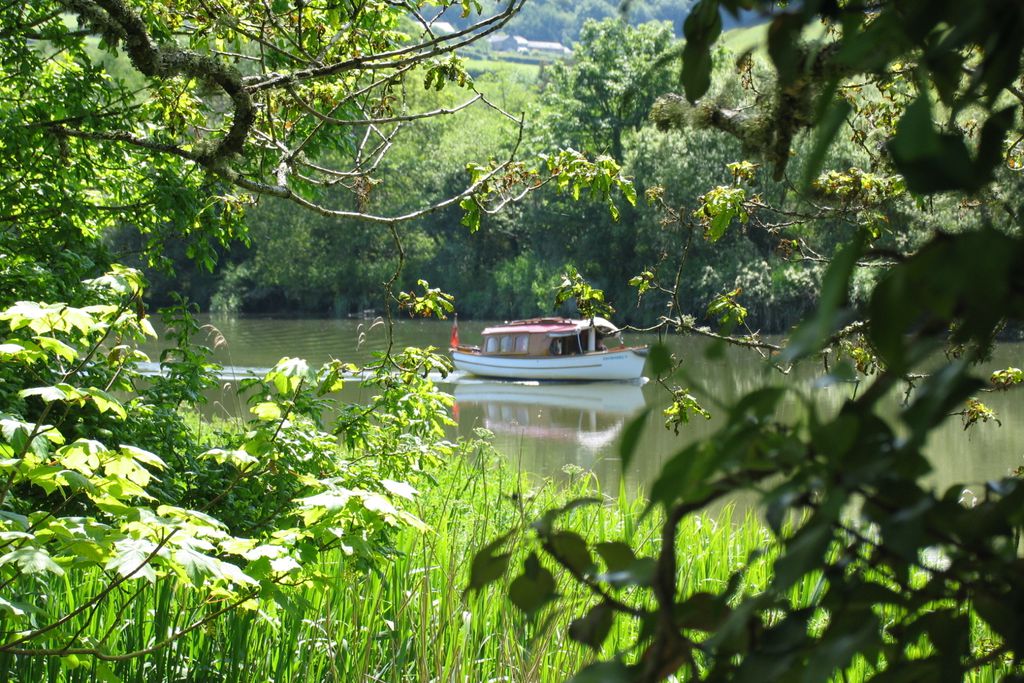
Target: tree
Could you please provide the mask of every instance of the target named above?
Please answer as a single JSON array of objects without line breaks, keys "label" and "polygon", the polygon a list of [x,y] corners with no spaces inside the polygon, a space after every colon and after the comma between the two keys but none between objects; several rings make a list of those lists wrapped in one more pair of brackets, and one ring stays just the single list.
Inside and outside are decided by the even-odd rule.
[{"label": "tree", "polygon": [[571,62],[555,62],[548,70],[547,103],[552,113],[545,123],[551,130],[547,133],[560,146],[573,146],[579,149],[608,154],[620,162],[623,157],[623,136],[646,121],[648,112],[655,98],[669,89],[673,80],[672,72],[664,60],[675,40],[670,24],[653,22],[634,27],[619,19],[606,19],[602,21],[587,20],[583,25]]},{"label": "tree", "polygon": [[[400,96],[404,81],[434,88],[468,82],[453,50],[503,25],[519,6],[512,3],[457,35],[435,38],[423,14],[386,4],[143,2],[69,0],[0,7],[0,153],[7,179],[0,191],[0,625],[0,671],[17,680],[55,678],[87,663],[91,675],[108,681],[162,658],[192,677],[202,664],[183,656],[176,646],[233,610],[285,610],[298,586],[319,580],[316,557],[345,547],[355,567],[385,552],[394,529],[422,526],[405,508],[415,471],[450,450],[442,437],[449,402],[424,376],[447,368],[435,355],[413,351],[389,354],[367,370],[379,393],[375,407],[337,405],[330,396],[355,369],[339,361],[314,370],[298,359],[285,359],[263,377],[244,382],[253,414],[243,427],[197,431],[187,421],[217,377],[187,305],[172,306],[165,318],[173,346],[159,358],[160,376],[143,378],[138,342],[154,333],[138,271],[115,264],[103,238],[115,227],[138,230],[144,259],[165,262],[167,242],[209,267],[222,247],[245,237],[244,210],[260,195],[328,217],[358,217],[398,235],[395,216],[375,216],[362,209],[382,157],[400,128],[448,112],[410,110]],[[157,593],[167,598],[160,616],[143,618],[134,632],[124,630],[124,616]],[[414,217],[459,201],[465,186],[452,197],[438,197],[405,213]],[[346,188],[334,207],[324,206],[323,188]],[[506,167],[498,162],[468,187],[475,189]],[[471,93],[457,107],[481,101]]]},{"label": "tree", "polygon": [[[658,556],[638,558],[626,544],[591,545],[582,536],[559,529],[559,516],[592,500],[551,511],[533,523],[534,553],[511,585],[510,599],[532,613],[557,597],[555,570],[581,586],[589,598],[571,605],[570,637],[595,649],[602,657],[573,680],[836,680],[856,662],[875,680],[962,680],[981,668],[1010,681],[1024,677],[1024,632],[1014,614],[1024,605],[1020,542],[1024,482],[1014,476],[986,484],[986,495],[974,504],[960,500],[961,486],[937,492],[928,488],[925,444],[934,427],[956,416],[968,424],[990,417],[974,393],[1020,386],[1022,373],[1013,367],[979,378],[977,368],[1003,328],[1020,326],[1024,312],[1024,254],[1019,193],[1010,193],[1019,164],[1023,8],[1011,2],[814,2],[792,5],[701,0],[686,21],[682,73],[685,96],[667,95],[652,112],[662,127],[703,126],[734,136],[794,193],[857,197],[880,190],[888,199],[908,193],[920,206],[934,200],[970,202],[980,216],[974,225],[941,224],[925,240],[888,244],[861,204],[854,230],[833,255],[808,254],[827,263],[816,308],[778,346],[749,335],[718,334],[724,342],[756,347],[779,366],[803,360],[823,362],[827,381],[840,382],[870,374],[868,387],[847,399],[836,414],[823,414],[795,388],[760,389],[723,408],[728,420],[711,438],[687,447],[668,461],[651,489],[651,513],[664,516]],[[687,557],[677,556],[677,531],[683,518],[739,491],[755,492],[778,543],[755,553],[719,592],[685,584]],[[737,108],[704,98],[712,82],[721,11],[754,4],[765,13],[772,78],[758,83],[756,101]],[[736,165],[737,181],[705,193],[695,206],[706,233],[715,240],[748,215],[747,167]],[[841,134],[863,147],[877,165],[870,169],[822,169]],[[481,551],[470,586],[477,590],[494,579],[506,539]],[[638,622],[638,638],[617,652],[604,643],[615,619]],[[855,277],[884,260],[886,268],[862,304],[851,299]],[[744,572],[762,562],[773,569],[766,590],[753,596],[744,591]],[[803,212],[789,226],[775,225],[775,238],[799,251]],[[691,394],[680,389],[672,417],[682,423],[695,408]],[[676,299],[666,326],[694,330]],[[637,455],[636,431],[627,429],[621,449],[624,464]],[[745,314],[732,296],[717,302],[735,325]],[[656,372],[671,372],[674,360],[656,349],[651,358]],[[816,587],[799,603],[791,596],[800,582]],[[781,409],[787,400],[803,406],[797,418]],[[645,273],[635,284],[650,289],[658,277]],[[892,396],[909,385],[902,403]]]},{"label": "tree", "polygon": [[[435,35],[431,10],[419,3],[129,2],[122,0],[54,0],[0,8],[0,153],[7,179],[0,190],[0,556],[0,672],[15,680],[68,679],[84,663],[91,677],[106,680],[173,670],[193,679],[210,664],[187,656],[183,645],[236,610],[255,610],[271,619],[291,611],[300,592],[325,580],[318,557],[345,557],[341,571],[352,579],[388,551],[395,529],[424,527],[407,509],[418,473],[458,449],[443,438],[451,401],[427,377],[451,365],[429,350],[391,350],[363,369],[336,360],[314,369],[300,359],[285,358],[261,377],[240,381],[252,415],[242,423],[199,429],[189,423],[218,374],[184,300],[162,312],[172,346],[159,357],[159,374],[144,377],[139,342],[154,334],[139,271],[114,263],[105,238],[112,230],[136,230],[143,260],[166,265],[180,252],[208,269],[230,245],[247,239],[245,210],[260,199],[310,212],[309,242],[361,220],[360,241],[391,249],[391,270],[375,272],[388,319],[399,305],[418,315],[450,313],[451,298],[420,280],[421,294],[398,293],[408,253],[426,240],[402,224],[460,204],[476,218],[552,181],[610,199],[616,187],[629,187],[614,164],[570,154],[571,167],[527,164],[515,158],[523,122],[502,111],[516,125],[502,157],[472,166],[450,196],[431,196],[415,206],[373,204],[388,151],[405,129],[476,106],[495,108],[474,86],[454,51],[503,26],[522,4],[514,0],[452,35]],[[355,371],[376,394],[369,406],[338,403],[333,395]],[[428,109],[405,94],[412,89],[461,89],[456,103]],[[123,628],[132,610],[141,610],[136,629]],[[468,17],[479,3],[459,3]]]}]

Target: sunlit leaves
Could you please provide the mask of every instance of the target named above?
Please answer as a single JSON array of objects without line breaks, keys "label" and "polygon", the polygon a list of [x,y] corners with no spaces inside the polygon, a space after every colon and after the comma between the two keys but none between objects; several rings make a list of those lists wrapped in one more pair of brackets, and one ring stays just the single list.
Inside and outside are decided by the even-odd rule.
[{"label": "sunlit leaves", "polygon": [[50,573],[60,576],[65,574],[65,570],[53,560],[45,548],[29,546],[16,549],[0,557],[0,566],[15,564],[22,573],[29,574]]},{"label": "sunlit leaves", "polygon": [[555,293],[554,303],[556,307],[569,300],[573,300],[581,316],[588,319],[599,316],[609,316],[614,312],[614,308],[605,301],[604,292],[590,285],[574,267],[570,266],[562,276],[561,281]]},{"label": "sunlit leaves", "polygon": [[[234,465],[239,468],[247,467],[259,463],[258,459],[247,452],[243,449],[227,449],[215,448],[207,451],[200,455],[201,458],[208,458],[218,463],[229,463]],[[266,413],[262,414],[258,412],[256,414],[259,419],[280,419],[280,409],[271,413]]]},{"label": "sunlit leaves", "polygon": [[843,171],[832,170],[818,176],[812,183],[812,189],[827,197],[846,203],[855,202],[866,205],[877,204],[899,196],[906,191],[902,177],[893,175],[885,176],[863,171],[855,166]]},{"label": "sunlit leaves", "polygon": [[747,314],[747,309],[739,303],[738,298],[742,293],[742,288],[737,288],[727,293],[716,296],[707,307],[707,315],[718,318],[719,324],[730,330],[737,325],[742,325],[745,321]]},{"label": "sunlit leaves", "polygon": [[0,313],[0,319],[8,322],[13,332],[25,327],[39,335],[57,332],[85,334],[96,330],[101,324],[87,311],[62,304],[46,304],[22,301]]},{"label": "sunlit leaves", "polygon": [[743,182],[752,182],[760,165],[747,160],[743,160],[738,162],[733,162],[726,165],[727,168],[732,175],[734,184],[738,185]]},{"label": "sunlit leaves", "polygon": [[681,426],[689,423],[691,416],[700,416],[707,420],[711,418],[710,412],[704,408],[700,402],[691,392],[688,388],[677,388],[673,390],[671,403],[663,411],[666,428],[671,428],[677,435]]},{"label": "sunlit leaves", "polygon": [[973,398],[967,400],[966,406],[962,412],[963,425],[965,430],[979,423],[985,423],[991,421],[1001,424],[994,410],[993,410],[977,399]]},{"label": "sunlit leaves", "polygon": [[116,542],[113,547],[113,555],[104,567],[106,570],[114,572],[125,578],[133,577],[146,580],[152,583],[157,579],[156,569],[150,560],[159,550],[157,543],[147,539],[131,538],[125,538]]},{"label": "sunlit leaves", "polygon": [[570,149],[565,149],[556,154],[541,156],[560,193],[568,193],[578,201],[583,190],[588,190],[592,197],[606,202],[613,219],[618,219],[619,211],[613,199],[612,190],[618,190],[630,205],[636,205],[636,191],[629,179],[622,175],[620,167],[617,161],[606,155],[599,156],[592,163],[580,152]]},{"label": "sunlit leaves", "polygon": [[[427,529],[403,507],[417,495],[416,471],[452,449],[443,437],[451,398],[437,391],[427,376],[451,365],[433,352],[410,349],[392,355],[365,376],[367,385],[380,387],[373,412],[358,406],[361,421],[355,422],[329,398],[357,368],[336,360],[314,371],[303,359],[284,358],[262,377],[242,382],[254,398],[256,416],[244,429],[216,432],[211,445],[174,433],[179,405],[197,403],[214,367],[192,340],[200,331],[185,305],[173,309],[168,336],[178,344],[162,354],[162,375],[148,379],[148,394],[111,378],[134,375],[139,355],[132,344],[147,332],[131,302],[139,292],[116,270],[87,284],[88,300],[104,302],[80,306],[22,302],[3,312],[10,334],[1,347],[4,355],[34,369],[21,387],[6,388],[10,411],[0,416],[0,469],[5,510],[0,511],[0,580],[33,592],[48,577],[90,572],[101,581],[186,584],[215,601],[252,610],[288,588],[273,587],[285,577],[298,585],[317,572],[311,563],[322,548],[368,557],[385,549],[389,535],[399,528]],[[359,435],[363,463],[345,462],[336,436],[326,430],[325,413],[340,421],[332,430]],[[0,606],[13,630],[23,631],[39,613],[9,601]],[[63,643],[82,644],[77,625],[55,625],[52,635]],[[8,511],[38,505],[38,501],[56,501],[26,516]],[[120,605],[121,594],[99,591],[97,600]],[[186,480],[201,492],[182,505]],[[149,427],[161,429],[158,435],[141,434],[144,446],[131,441]],[[268,591],[261,598],[250,592],[258,583]],[[63,506],[71,505],[76,516],[62,516]],[[235,536],[241,526],[253,537]]]},{"label": "sunlit leaves", "polygon": [[693,214],[704,228],[704,234],[706,239],[711,242],[716,242],[722,237],[734,219],[742,223],[749,221],[749,213],[746,206],[747,198],[747,191],[741,187],[720,186],[710,190],[698,198],[698,207]]},{"label": "sunlit leaves", "polygon": [[993,372],[990,376],[989,381],[995,388],[1004,390],[1024,382],[1024,372],[1020,368],[1010,367],[1003,370]]},{"label": "sunlit leaves", "polygon": [[466,165],[475,191],[459,201],[463,212],[461,223],[473,232],[479,229],[481,217],[547,184],[552,184],[559,194],[567,194],[577,201],[586,194],[589,199],[604,202],[614,220],[618,219],[620,211],[616,202],[616,195],[620,195],[631,205],[636,205],[636,191],[630,179],[623,175],[619,163],[607,155],[601,155],[592,161],[584,154],[572,149],[563,149],[554,154],[543,154],[539,156],[540,168],[531,168],[520,162],[508,163],[500,167],[494,163],[486,165],[471,163]]},{"label": "sunlit leaves", "polygon": [[417,283],[422,290],[422,294],[403,292],[398,295],[399,305],[408,311],[412,317],[436,317],[440,319],[446,319],[448,314],[454,312],[454,297],[438,288],[431,288],[426,280],[420,279]]},{"label": "sunlit leaves", "polygon": [[427,65],[424,80],[424,89],[442,90],[448,82],[456,83],[459,87],[466,87],[472,84],[472,78],[466,70],[463,60],[453,52],[445,60],[434,60]]},{"label": "sunlit leaves", "polygon": [[460,207],[463,211],[463,215],[459,222],[465,227],[468,228],[471,233],[475,233],[480,227],[482,213],[480,204],[476,198],[471,195],[460,200]]},{"label": "sunlit leaves", "polygon": [[388,479],[382,479],[380,483],[383,488],[392,494],[408,500],[413,500],[418,491],[408,483],[395,481]]},{"label": "sunlit leaves", "polygon": [[636,288],[638,297],[642,297],[646,293],[654,287],[654,273],[649,270],[645,270],[638,275],[633,277],[629,281],[629,285]]}]

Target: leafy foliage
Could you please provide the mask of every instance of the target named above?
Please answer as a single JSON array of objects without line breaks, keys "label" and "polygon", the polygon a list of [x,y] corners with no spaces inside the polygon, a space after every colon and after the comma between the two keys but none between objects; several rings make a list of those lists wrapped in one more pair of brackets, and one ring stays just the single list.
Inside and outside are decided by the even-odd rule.
[{"label": "leafy foliage", "polygon": [[555,305],[557,306],[571,299],[575,302],[577,310],[583,318],[593,318],[599,316],[609,316],[615,311],[605,300],[603,291],[592,287],[579,273],[575,268],[570,266],[562,276],[562,280],[555,293]]},{"label": "leafy foliage", "polygon": [[[0,154],[10,175],[0,193],[0,635],[2,677],[79,680],[84,676],[114,682],[128,670],[154,677],[219,677],[212,663],[193,661],[186,644],[236,610],[248,620],[299,612],[306,588],[357,578],[389,554],[397,531],[424,532],[425,526],[413,510],[426,469],[456,448],[444,438],[452,398],[438,392],[428,376],[451,366],[429,350],[393,351],[362,370],[336,360],[318,369],[287,357],[263,375],[241,382],[250,399],[250,418],[210,425],[196,416],[219,372],[200,340],[193,306],[174,295],[164,315],[170,345],[154,363],[137,346],[154,335],[140,271],[114,263],[112,251],[130,245],[140,263],[167,268],[180,256],[209,269],[229,248],[246,240],[244,213],[260,196],[271,196],[322,216],[361,219],[376,179],[371,177],[399,124],[443,113],[410,114],[399,94],[406,79],[436,89],[472,87],[450,40],[418,39],[399,10],[383,3],[356,6],[187,2],[171,5],[88,0],[74,3],[46,2],[0,8]],[[334,393],[357,373],[374,395],[370,405],[338,404]],[[451,308],[449,299],[424,285],[428,293],[409,302],[422,310]],[[508,19],[513,8],[466,32],[471,37]],[[179,659],[179,665],[156,672],[152,659]],[[344,572],[321,559],[346,556]],[[106,242],[113,230],[134,238]]]},{"label": "leafy foliage", "polygon": [[[600,659],[572,680],[791,680],[826,681],[858,674],[876,680],[966,679],[972,676],[1021,677],[1021,628],[1011,616],[1020,597],[1021,480],[1016,475],[988,483],[982,500],[964,500],[961,485],[937,492],[928,486],[927,440],[938,426],[959,415],[966,427],[996,417],[974,394],[988,384],[1006,388],[1015,383],[1014,368],[981,378],[975,369],[1004,327],[1022,324],[1024,242],[1015,218],[1020,199],[1000,200],[1001,152],[1021,127],[1015,108],[1023,44],[1016,30],[1024,21],[1020,8],[996,1],[965,8],[955,3],[834,3],[808,3],[778,8],[757,2],[771,15],[766,44],[775,74],[748,82],[761,96],[755,114],[711,100],[688,109],[677,96],[667,97],[654,112],[665,127],[697,125],[722,129],[759,154],[781,182],[793,156],[808,182],[799,201],[814,205],[814,194],[855,218],[827,258],[817,305],[778,347],[752,333],[736,337],[699,329],[683,314],[680,293],[651,269],[636,283],[667,297],[678,317],[665,319],[668,326],[702,333],[758,351],[781,370],[802,359],[825,359],[826,381],[839,382],[858,369],[873,378],[834,413],[821,411],[795,387],[758,389],[725,409],[725,421],[711,437],[683,448],[666,462],[650,490],[650,512],[665,515],[657,557],[635,558],[628,543],[617,545],[609,563],[634,569],[621,576],[590,559],[604,547],[581,535],[560,543],[559,508],[539,517],[527,546],[537,553],[538,566],[569,577],[595,600],[585,607],[549,590],[541,593],[572,613],[558,627],[582,642],[601,647],[606,621],[635,623],[638,636],[601,651]],[[685,580],[695,559],[679,551],[681,525],[690,515],[743,492],[756,496],[780,549],[767,555],[773,569],[764,590],[747,591],[744,575],[766,555],[757,549],[714,591],[695,588]],[[888,220],[909,197],[920,207],[954,192],[977,208],[996,201],[1009,210],[970,226],[944,225],[916,243],[898,238]],[[687,20],[681,84],[691,102],[709,93],[715,72],[712,44],[721,29],[720,7],[737,11],[741,3],[701,0]],[[867,172],[839,157],[836,172],[820,170],[844,144],[837,138],[848,116],[882,116],[893,118],[875,149],[860,147],[877,165]],[[791,209],[766,232],[812,259],[821,255],[808,244],[804,223],[823,214]],[[709,226],[720,213],[757,223],[770,206],[719,185]],[[851,296],[859,271],[878,268],[874,286],[859,300]],[[870,112],[871,97],[846,101],[849,91],[864,93],[863,78],[883,93],[878,110]],[[734,291],[714,301],[714,312],[740,318]],[[683,421],[689,392],[677,388],[672,423]],[[638,442],[632,428],[623,436],[622,461],[634,458]],[[692,231],[675,205],[664,203],[665,219]],[[757,181],[756,169],[736,166],[734,183]],[[890,395],[907,380],[915,384],[895,410]],[[862,120],[849,125],[855,145],[864,143]],[[730,237],[721,224],[707,235],[708,241]],[[820,35],[807,27],[821,19],[826,25]],[[942,123],[931,102],[942,102]],[[663,190],[647,195],[663,203]],[[798,586],[815,588],[794,597]]]},{"label": "leafy foliage", "polygon": [[[263,378],[247,381],[254,416],[243,430],[215,434],[216,448],[204,447],[187,433],[173,440],[154,439],[149,428],[171,429],[176,408],[194,404],[209,378],[210,367],[196,351],[183,352],[194,327],[184,308],[177,311],[179,345],[164,356],[164,373],[149,390],[136,391],[138,364],[146,358],[133,345],[153,329],[131,306],[141,293],[137,272],[117,269],[90,284],[100,302],[80,309],[66,304],[15,303],[0,314],[8,330],[3,343],[6,364],[24,369],[21,389],[8,376],[3,387],[7,412],[2,417],[3,526],[4,550],[0,563],[4,584],[22,598],[8,600],[3,653],[38,656],[86,655],[129,659],[146,652],[121,652],[116,639],[99,642],[94,635],[116,627],[117,612],[103,608],[135,582],[182,584],[216,599],[223,605],[168,633],[156,647],[164,647],[233,608],[258,609],[261,602],[287,599],[288,587],[316,577],[316,554],[338,547],[369,562],[385,549],[392,529],[423,524],[403,508],[417,491],[402,481],[450,450],[441,430],[451,399],[437,394],[425,375],[439,367],[430,354],[408,351],[378,365],[364,381],[381,389],[372,406],[340,410],[329,397],[355,368],[335,362],[313,372],[302,360],[284,359]],[[45,595],[63,593],[64,576],[103,576],[97,593],[77,595],[79,602],[64,613],[53,612]],[[151,451],[123,441],[133,433],[149,436]],[[355,455],[347,459],[339,435]],[[115,621],[92,619],[99,610]],[[323,420],[337,414],[330,432]],[[126,405],[114,392],[132,397]]]}]

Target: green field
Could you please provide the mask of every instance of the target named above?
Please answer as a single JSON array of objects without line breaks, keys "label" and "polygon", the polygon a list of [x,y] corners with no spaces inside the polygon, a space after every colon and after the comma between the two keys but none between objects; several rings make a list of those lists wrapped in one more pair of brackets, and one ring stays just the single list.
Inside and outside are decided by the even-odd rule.
[{"label": "green field", "polygon": [[466,60],[466,69],[475,79],[485,75],[493,76],[496,80],[532,83],[536,81],[543,63],[539,60],[534,61],[527,57],[516,57],[515,61],[502,59],[488,58],[471,58]]}]

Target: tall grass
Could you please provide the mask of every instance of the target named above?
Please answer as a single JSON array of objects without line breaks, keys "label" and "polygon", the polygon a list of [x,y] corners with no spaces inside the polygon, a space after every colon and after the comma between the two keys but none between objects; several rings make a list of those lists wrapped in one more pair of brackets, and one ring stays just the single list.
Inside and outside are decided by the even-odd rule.
[{"label": "tall grass", "polygon": [[[563,596],[547,629],[527,619],[504,597],[502,581],[476,594],[465,594],[471,560],[478,549],[509,529],[523,529],[544,511],[574,497],[602,495],[593,477],[580,471],[571,472],[568,483],[533,482],[493,454],[479,453],[477,458],[449,463],[420,502],[419,516],[432,527],[427,534],[410,530],[397,534],[393,555],[367,567],[338,552],[318,558],[323,580],[306,586],[290,602],[256,610],[237,610],[148,656],[112,664],[38,657],[0,658],[0,680],[69,682],[120,680],[126,683],[177,681],[259,682],[406,681],[563,681],[596,656],[567,637],[566,624],[585,610],[589,597],[568,581],[559,586]],[[761,591],[770,577],[772,536],[751,512],[735,520],[733,506],[716,513],[692,516],[683,522],[679,542],[682,591],[721,592],[732,573],[744,567],[742,588],[747,594]],[[116,644],[116,651],[146,648],[218,606],[198,603],[186,583],[138,584],[112,602],[106,613],[91,615],[83,628],[90,638]],[[626,540],[643,556],[657,554],[660,522],[656,514],[643,516],[644,502],[621,488],[602,505],[576,509],[560,520],[561,527],[579,532],[590,541]],[[69,575],[62,590],[52,596],[54,600],[93,594],[105,585],[102,575]],[[607,641],[605,655],[629,645],[636,637],[635,624],[619,619]],[[793,605],[811,605],[822,586],[813,575],[793,588]],[[864,680],[874,671],[867,662],[858,661],[845,674],[845,680]],[[995,672],[978,672],[977,681],[996,680]],[[517,571],[526,552],[521,549],[511,568]],[[770,551],[751,562],[751,552],[758,549]]]}]

